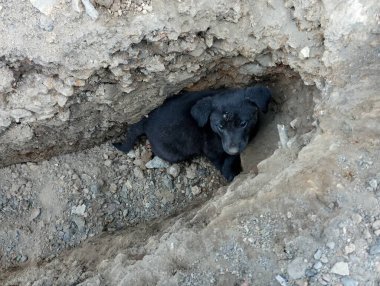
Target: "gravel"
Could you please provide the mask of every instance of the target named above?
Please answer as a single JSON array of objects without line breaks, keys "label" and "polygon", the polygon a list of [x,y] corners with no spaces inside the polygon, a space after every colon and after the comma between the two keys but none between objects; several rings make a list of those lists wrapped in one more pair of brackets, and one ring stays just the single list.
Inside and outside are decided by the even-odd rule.
[{"label": "gravel", "polygon": [[336,274],[343,276],[349,275],[349,268],[348,263],[344,262],[336,262],[332,268],[331,268],[330,272]]},{"label": "gravel", "polygon": [[[30,260],[43,260],[58,254],[67,248],[76,246],[86,239],[104,231],[110,231],[167,216],[206,199],[225,182],[219,173],[206,159],[196,158],[189,163],[169,164],[156,156],[151,160],[152,155],[149,143],[145,142],[127,154],[119,152],[109,143],[78,153],[59,156],[39,163],[18,164],[8,168],[0,169],[0,222],[4,227],[0,234],[0,250],[3,254],[0,258],[1,266],[6,268],[19,265],[26,262],[23,255]],[[14,240],[14,233],[18,233],[20,239]],[[31,240],[35,247],[30,248]],[[188,171],[181,174],[181,169]]]},{"label": "gravel", "polygon": [[296,258],[290,263],[289,264],[287,270],[289,275],[291,279],[299,279],[305,276],[305,273],[307,266],[305,263],[303,258],[299,257],[297,258]]}]

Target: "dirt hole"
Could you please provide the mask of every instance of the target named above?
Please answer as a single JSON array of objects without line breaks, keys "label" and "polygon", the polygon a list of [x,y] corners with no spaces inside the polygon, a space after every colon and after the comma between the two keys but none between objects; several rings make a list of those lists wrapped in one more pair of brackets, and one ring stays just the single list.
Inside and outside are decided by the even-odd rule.
[{"label": "dirt hole", "polygon": [[292,151],[297,152],[309,142],[315,129],[315,124],[313,116],[314,104],[313,98],[319,94],[319,90],[314,86],[307,86],[299,76],[295,74],[289,76],[285,74],[279,74],[264,80],[264,83],[270,87],[273,93],[273,101],[270,106],[268,114],[261,114],[260,119],[260,127],[259,131],[242,154],[242,164],[245,172],[253,171],[257,173],[257,164],[272,155],[277,148],[282,147],[279,136],[278,125],[283,125],[288,139],[286,147]]},{"label": "dirt hole", "polygon": [[[2,209],[0,216],[4,231],[0,233],[0,270],[22,266],[54,257],[66,249],[77,246],[89,238],[105,231],[112,231],[156,220],[161,221],[169,216],[175,215],[204,202],[214,195],[217,190],[224,191],[218,187],[226,184],[219,173],[206,158],[199,158],[171,166],[171,172],[166,168],[149,169],[144,166],[153,157],[147,144],[142,143],[135,147],[134,154],[129,156],[117,151],[109,142],[80,152],[52,157],[51,159],[34,163],[16,164],[0,170],[0,205]],[[279,138],[276,124],[284,124],[288,129],[289,142],[300,147],[307,143],[308,134],[313,130],[313,97],[319,94],[315,86],[306,86],[298,75],[292,72],[278,72],[256,80],[269,86],[273,92],[273,102],[268,113],[262,116],[260,131],[242,155],[244,172],[256,172],[258,163],[271,155],[278,147]],[[212,75],[227,87],[252,85],[251,76],[240,81],[232,76],[226,80],[218,78],[224,74]],[[214,83],[201,80],[198,89],[222,87]],[[295,129],[289,126],[296,119]],[[14,237],[19,237],[16,243]]]},{"label": "dirt hole", "polygon": [[244,173],[253,172],[258,173],[257,165],[262,161],[272,155],[275,150],[282,146],[279,138],[278,125],[284,126],[288,141],[286,145],[286,148],[296,153],[309,142],[313,134],[315,124],[313,116],[314,106],[314,102],[313,98],[318,97],[320,92],[315,85],[306,85],[298,74],[286,66],[280,66],[274,68],[265,75],[261,77],[249,78],[239,75],[238,71],[231,68],[216,68],[215,73],[211,73],[202,80],[191,86],[191,90],[200,90],[210,88],[236,87],[252,86],[258,83],[268,86],[272,91],[273,95],[273,99],[266,114],[260,114],[260,127],[258,132],[241,156]]}]

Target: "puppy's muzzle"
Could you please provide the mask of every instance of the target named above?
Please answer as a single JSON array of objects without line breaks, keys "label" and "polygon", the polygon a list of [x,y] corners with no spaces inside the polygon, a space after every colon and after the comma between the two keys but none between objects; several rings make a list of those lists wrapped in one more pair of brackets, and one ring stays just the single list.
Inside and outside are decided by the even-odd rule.
[{"label": "puppy's muzzle", "polygon": [[228,147],[230,148],[226,148],[225,151],[226,153],[230,155],[234,155],[238,154],[240,150],[239,149],[238,147]]}]

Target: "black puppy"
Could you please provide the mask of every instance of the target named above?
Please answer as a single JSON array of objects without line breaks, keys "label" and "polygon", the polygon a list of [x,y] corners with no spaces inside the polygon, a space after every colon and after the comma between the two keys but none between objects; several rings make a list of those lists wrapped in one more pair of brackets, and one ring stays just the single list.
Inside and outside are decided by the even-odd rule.
[{"label": "black puppy", "polygon": [[167,99],[161,106],[151,112],[148,117],[129,127],[126,142],[112,144],[118,149],[124,152],[130,151],[134,147],[135,141],[144,133],[150,141],[154,154],[165,160],[173,163],[185,160],[197,155],[204,154],[221,172],[228,181],[232,181],[235,176],[241,172],[240,154],[245,148],[252,135],[258,120],[258,111],[267,112],[268,104],[271,98],[271,93],[268,88],[259,86],[242,89],[216,90],[184,93],[178,96]]}]

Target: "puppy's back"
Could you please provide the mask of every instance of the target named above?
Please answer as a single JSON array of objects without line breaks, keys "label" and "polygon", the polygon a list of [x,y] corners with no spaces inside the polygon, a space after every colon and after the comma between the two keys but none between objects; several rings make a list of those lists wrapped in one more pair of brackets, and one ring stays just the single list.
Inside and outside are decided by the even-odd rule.
[{"label": "puppy's back", "polygon": [[156,109],[150,114],[145,126],[145,132],[152,146],[153,152],[160,157],[170,162],[176,162],[187,159],[195,155],[201,154],[203,143],[202,132],[195,120],[191,116],[190,111],[193,105],[199,100],[205,97],[214,95],[218,91],[203,91],[199,92],[187,92],[175,97],[170,98],[164,102],[164,104]]}]

